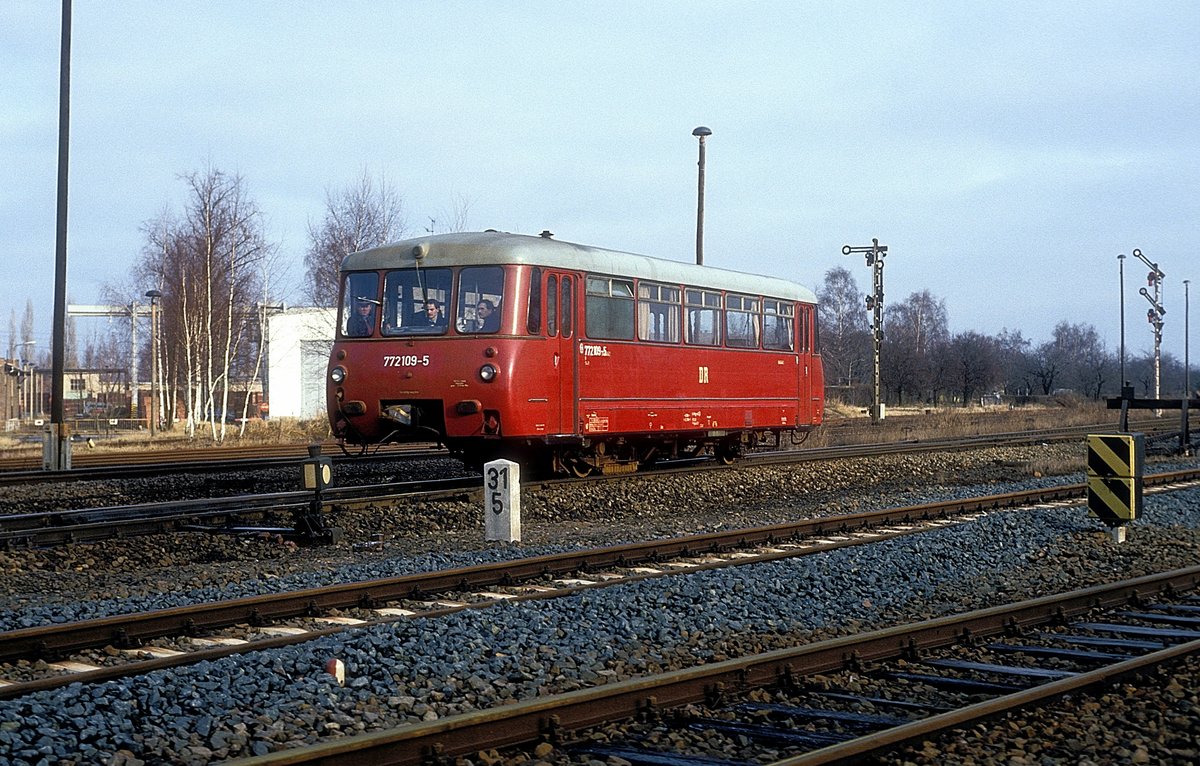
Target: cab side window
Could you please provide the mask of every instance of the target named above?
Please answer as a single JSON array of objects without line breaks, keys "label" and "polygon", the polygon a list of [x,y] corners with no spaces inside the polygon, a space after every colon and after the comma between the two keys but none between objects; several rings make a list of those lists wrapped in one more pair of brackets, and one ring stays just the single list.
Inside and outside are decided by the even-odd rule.
[{"label": "cab side window", "polygon": [[340,328],[343,337],[368,337],[374,334],[378,324],[381,302],[379,298],[379,278],[377,272],[348,274],[344,280],[342,290],[341,321]]},{"label": "cab side window", "polygon": [[495,333],[501,330],[504,302],[504,269],[498,266],[463,268],[459,275],[458,299],[456,317],[456,329],[461,333]]}]

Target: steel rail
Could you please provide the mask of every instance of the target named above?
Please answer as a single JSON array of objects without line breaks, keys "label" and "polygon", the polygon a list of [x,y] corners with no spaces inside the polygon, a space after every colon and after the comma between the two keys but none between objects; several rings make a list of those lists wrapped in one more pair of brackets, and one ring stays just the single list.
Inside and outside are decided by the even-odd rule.
[{"label": "steel rail", "polygon": [[[155,451],[122,456],[127,462],[118,464],[97,460],[85,461],[81,466],[73,456],[76,466],[67,470],[3,470],[0,465],[0,486],[152,477],[173,474],[185,469],[188,474],[257,470],[295,466],[308,457],[306,448],[290,445],[285,448],[263,449],[221,450]],[[363,456],[345,456],[326,445],[323,452],[337,464],[448,457],[446,449],[428,447],[403,449],[391,448]]]},{"label": "steel rail", "polygon": [[1195,640],[1065,678],[1038,685],[1020,692],[1003,695],[956,710],[936,715],[849,741],[774,762],[768,766],[821,766],[828,764],[857,762],[868,755],[927,738],[935,734],[962,727],[1008,712],[1045,703],[1070,694],[1098,689],[1125,678],[1191,655],[1200,654],[1200,640]]},{"label": "steel rail", "polygon": [[[657,711],[698,703],[711,703],[728,694],[740,693],[809,675],[839,671],[859,663],[903,657],[919,651],[949,646],[967,638],[996,635],[1016,627],[1038,625],[1162,593],[1195,589],[1200,583],[1200,566],[1013,604],[791,648],[540,698],[420,724],[415,724],[235,761],[240,766],[282,766],[286,764],[418,766],[434,756],[452,758],[482,751],[558,739],[573,731],[631,718],[645,711]],[[804,762],[794,759],[779,763],[794,766]]]},{"label": "steel rail", "polygon": [[[16,547],[40,547],[70,543],[91,542],[117,537],[176,530],[216,519],[237,519],[274,513],[284,513],[310,505],[315,497],[312,492],[298,491],[172,501],[144,504],[24,514],[0,514],[0,550]],[[323,490],[324,506],[340,503],[392,500],[402,496],[438,497],[479,490],[481,485],[479,478],[454,478],[330,488]]]},{"label": "steel rail", "polygon": [[[111,645],[130,648],[149,640],[176,635],[190,635],[240,624],[257,625],[345,609],[370,608],[399,600],[418,600],[434,594],[507,585],[535,579],[732,550],[855,529],[885,528],[892,524],[999,508],[1012,508],[1078,496],[1087,485],[1074,485],[1063,488],[1051,488],[809,519],[787,523],[561,553],[522,559],[274,594],[62,624],[47,625],[0,633],[0,662],[61,656]],[[922,532],[916,529],[887,532],[875,537],[827,541],[804,548],[761,555],[753,559],[700,563],[685,569],[625,578],[629,580],[666,576],[812,554]],[[275,646],[301,643],[345,627],[209,650],[145,663],[145,671]],[[1147,476],[1147,484],[1161,486],[1200,479],[1200,469]],[[118,668],[82,673],[56,683],[89,682],[126,674]],[[467,608],[488,608],[497,602],[485,601],[464,606],[426,612],[419,616],[435,616]],[[522,600],[551,597],[606,584],[599,583],[558,592],[517,597]],[[28,692],[24,683],[0,688],[0,699]],[[55,685],[56,679],[42,679],[40,689]],[[394,621],[378,620],[364,625]]]}]

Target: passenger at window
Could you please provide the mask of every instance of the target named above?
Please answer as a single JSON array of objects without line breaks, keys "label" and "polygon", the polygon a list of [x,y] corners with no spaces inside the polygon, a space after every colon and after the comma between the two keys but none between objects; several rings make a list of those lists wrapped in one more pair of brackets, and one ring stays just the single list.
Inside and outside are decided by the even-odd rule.
[{"label": "passenger at window", "polygon": [[477,327],[476,332],[491,333],[498,332],[500,328],[500,318],[492,301],[488,299],[481,299],[477,305],[476,310],[476,319]]},{"label": "passenger at window", "polygon": [[446,322],[443,315],[440,302],[435,299],[429,299],[425,301],[423,309],[414,314],[410,324],[416,328],[439,328],[445,326]]},{"label": "passenger at window", "polygon": [[366,298],[360,297],[355,300],[353,312],[347,321],[346,335],[352,337],[367,337],[372,335],[375,327],[375,302]]}]

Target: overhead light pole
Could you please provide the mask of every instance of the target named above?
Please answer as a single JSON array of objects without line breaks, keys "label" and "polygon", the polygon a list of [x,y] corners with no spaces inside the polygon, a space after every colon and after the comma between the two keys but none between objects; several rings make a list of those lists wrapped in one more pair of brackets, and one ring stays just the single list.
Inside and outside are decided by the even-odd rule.
[{"label": "overhead light pole", "polygon": [[158,417],[158,399],[157,395],[158,373],[158,333],[157,329],[158,321],[158,303],[162,293],[157,290],[153,289],[145,292],[145,297],[150,298],[151,340],[151,373],[149,419],[149,427],[150,437],[153,438],[156,432]]},{"label": "overhead light pole", "polygon": [[1126,354],[1125,337],[1125,312],[1124,289],[1124,262],[1126,255],[1122,253],[1118,255],[1119,267],[1119,280],[1120,290],[1119,294],[1120,302],[1120,348],[1119,352],[1120,374],[1120,380],[1119,384],[1123,389],[1126,384],[1125,369],[1125,358]]},{"label": "overhead light pole", "polygon": [[22,382],[22,407],[31,419],[36,416],[34,407],[35,385],[34,366],[30,348],[37,343],[33,340],[26,340],[18,344],[23,347],[20,356],[20,367],[24,375]]},{"label": "overhead light pole", "polygon": [[54,301],[54,318],[52,348],[51,427],[43,447],[43,467],[49,470],[68,470],[71,466],[69,433],[65,419],[64,396],[67,272],[67,222],[68,200],[70,69],[71,31],[71,0],[63,0],[61,25],[59,96],[59,128]]},{"label": "overhead light pole", "polygon": [[698,178],[697,228],[696,233],[696,265],[703,265],[704,200],[705,182],[705,139],[713,133],[707,126],[697,126],[691,134],[699,139]]},{"label": "overhead light pole", "polygon": [[1190,280],[1182,280],[1185,288],[1185,399],[1191,399],[1193,395],[1190,380],[1190,361],[1189,357],[1190,343],[1189,335],[1190,323],[1189,290]]}]

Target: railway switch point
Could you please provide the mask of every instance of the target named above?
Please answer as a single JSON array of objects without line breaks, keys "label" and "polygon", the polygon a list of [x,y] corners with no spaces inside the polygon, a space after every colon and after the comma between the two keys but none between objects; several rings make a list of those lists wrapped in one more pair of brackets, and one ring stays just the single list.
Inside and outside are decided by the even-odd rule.
[{"label": "railway switch point", "polygon": [[303,489],[313,491],[313,498],[306,509],[299,509],[294,512],[295,527],[294,534],[304,542],[316,544],[336,544],[341,541],[343,534],[340,528],[327,526],[323,514],[323,491],[332,484],[332,461],[330,457],[321,455],[321,444],[313,444],[308,447],[309,456],[302,464]]}]

